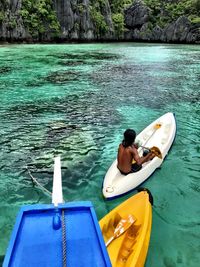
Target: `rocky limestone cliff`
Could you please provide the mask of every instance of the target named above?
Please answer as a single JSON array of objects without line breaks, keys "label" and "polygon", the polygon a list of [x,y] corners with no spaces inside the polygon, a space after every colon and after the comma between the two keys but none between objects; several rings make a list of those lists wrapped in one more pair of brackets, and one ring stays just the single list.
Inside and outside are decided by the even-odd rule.
[{"label": "rocky limestone cliff", "polygon": [[132,5],[124,11],[125,17],[125,27],[129,29],[140,29],[143,25],[149,21],[149,19],[150,9],[141,2],[139,1],[138,1],[134,4]]},{"label": "rocky limestone cliff", "polygon": [[21,6],[21,1],[23,0],[8,0],[6,1],[2,0],[0,3],[0,40],[7,40],[7,41],[11,40],[15,40],[22,41],[28,37],[28,33],[25,28],[23,22],[22,18],[20,14]]},{"label": "rocky limestone cliff", "polygon": [[[55,32],[50,25],[48,28],[47,24],[53,22],[44,19],[39,12],[38,16],[45,27],[45,32],[42,28],[40,32],[38,24],[38,29],[34,28],[34,17],[33,21],[23,18],[22,9],[24,13],[22,6],[22,0],[3,0],[0,4],[0,40],[5,41],[51,41],[55,40],[74,41],[72,40],[81,41],[104,40],[114,39],[114,30],[111,17],[111,12],[109,2],[105,0],[103,4],[99,7],[99,10],[92,10],[92,4],[90,0],[55,0],[51,1],[59,26],[59,31]],[[103,28],[99,21],[100,18],[104,23]],[[33,13],[35,11],[32,7]],[[98,15],[97,19],[94,18]]]},{"label": "rocky limestone cliff", "polygon": [[0,41],[15,41],[44,42],[59,41],[97,41],[108,40],[142,41],[163,42],[200,43],[200,24],[192,24],[186,16],[181,16],[177,19],[161,27],[160,25],[150,23],[154,12],[141,1],[136,1],[126,9],[124,11],[124,30],[121,35],[120,38],[115,30],[115,26],[112,20],[112,13],[109,0],[102,1],[88,0],[42,0],[49,5],[37,6],[33,0],[32,6],[28,5],[29,10],[27,11],[26,3],[32,2],[29,0],[1,0],[0,5]]},{"label": "rocky limestone cliff", "polygon": [[101,9],[101,13],[104,19],[107,26],[107,31],[103,32],[99,32],[96,26],[95,21],[92,17],[90,12],[91,8],[91,2],[88,0],[80,0],[82,1],[74,0],[54,0],[54,6],[57,17],[61,27],[61,33],[60,38],[64,40],[86,40],[107,39],[111,39],[114,31],[112,23],[110,6],[107,0],[104,5]]},{"label": "rocky limestone cliff", "polygon": [[183,16],[180,17],[175,21],[166,25],[163,29],[159,25],[155,25],[152,29],[152,25],[149,23],[151,14],[151,9],[146,7],[142,1],[136,1],[134,4],[125,10],[125,24],[129,31],[125,33],[124,37],[126,40],[149,41],[171,42],[178,43],[200,43],[200,24],[192,25],[192,24],[187,17]]}]

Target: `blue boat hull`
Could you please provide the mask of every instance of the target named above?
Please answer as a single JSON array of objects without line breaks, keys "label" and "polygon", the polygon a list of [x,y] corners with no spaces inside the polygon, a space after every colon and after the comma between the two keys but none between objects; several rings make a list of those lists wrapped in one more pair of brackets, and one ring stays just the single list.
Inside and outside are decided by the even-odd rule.
[{"label": "blue boat hull", "polygon": [[[22,207],[18,215],[7,252],[4,260],[3,267],[37,267],[63,267],[63,261],[66,257],[66,266],[73,267],[102,267],[107,266],[111,267],[111,265],[96,216],[94,209],[91,202],[74,202],[61,205],[56,208],[52,205],[33,205]],[[64,210],[64,216],[61,215]]]}]

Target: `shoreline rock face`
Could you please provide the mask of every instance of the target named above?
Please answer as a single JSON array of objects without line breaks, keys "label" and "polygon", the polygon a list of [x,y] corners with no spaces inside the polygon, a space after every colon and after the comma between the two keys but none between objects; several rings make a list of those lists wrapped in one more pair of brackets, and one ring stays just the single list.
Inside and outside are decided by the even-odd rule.
[{"label": "shoreline rock face", "polygon": [[151,15],[151,10],[145,6],[142,1],[138,1],[130,7],[125,11],[125,24],[129,31],[125,35],[125,40],[150,41],[172,43],[200,43],[200,24],[192,25],[188,18],[184,16],[180,16],[177,20],[173,22],[168,24],[162,29],[159,25],[155,25],[152,29],[149,19]]},{"label": "shoreline rock face", "polygon": [[[22,18],[19,12],[21,9],[21,0],[9,0],[6,2],[4,1],[0,2],[0,13],[3,17],[2,19],[0,15],[0,40],[5,41],[15,40],[18,41],[22,41],[28,37],[28,33],[24,27]],[[4,10],[4,15],[2,11],[2,10]]]},{"label": "shoreline rock face", "polygon": [[87,39],[89,40],[94,38],[94,26],[89,15],[89,7],[88,0],[83,0],[82,6],[82,10],[80,7],[76,7],[76,3],[73,3],[73,1],[68,1],[63,0],[59,1],[54,1],[54,6],[61,29],[61,33],[60,38],[64,40],[66,39],[73,40],[82,40]]},{"label": "shoreline rock face", "polygon": [[[92,12],[92,6],[90,0],[84,0],[80,1],[76,0],[54,0],[54,9],[56,13],[58,21],[60,25],[61,29],[61,35],[58,37],[62,40],[86,41],[105,40],[112,40],[113,38],[114,30],[111,15],[111,11],[109,1],[107,0],[104,1],[104,5],[102,5],[99,12],[94,13],[94,9]],[[101,15],[100,19],[105,23],[106,27],[106,31],[104,31],[97,26],[95,22],[97,21],[91,16],[99,16]]]},{"label": "shoreline rock face", "polygon": [[35,29],[31,31],[30,26],[25,18],[23,7],[24,0],[1,0],[0,5],[0,41],[15,42],[68,42],[75,41],[79,42],[102,41],[136,41],[155,42],[178,43],[200,43],[200,23],[192,24],[186,16],[181,16],[175,21],[173,21],[162,27],[156,24],[152,25],[151,21],[152,15],[152,10],[141,1],[136,1],[124,10],[124,31],[120,38],[115,31],[114,24],[112,20],[112,13],[109,0],[104,1],[97,7],[93,0],[52,0],[52,11],[59,26],[59,31],[53,30],[52,21],[45,20],[45,17],[40,20],[44,27],[40,30]]},{"label": "shoreline rock face", "polygon": [[196,41],[196,37],[194,33],[193,34],[192,26],[190,22],[187,17],[181,16],[183,17],[179,17],[175,22],[170,24],[165,28],[162,37],[161,35],[161,40],[164,42],[179,42],[192,43]]}]

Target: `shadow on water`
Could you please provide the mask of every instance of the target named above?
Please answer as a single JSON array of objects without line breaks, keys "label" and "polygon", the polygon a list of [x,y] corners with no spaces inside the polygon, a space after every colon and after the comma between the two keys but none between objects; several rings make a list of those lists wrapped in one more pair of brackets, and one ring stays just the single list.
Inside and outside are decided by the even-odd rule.
[{"label": "shadow on water", "polygon": [[[90,155],[91,151],[96,151],[100,146],[104,144],[111,125],[114,127],[120,122],[120,115],[117,111],[113,112],[113,107],[112,102],[105,106],[105,97],[100,91],[90,92],[90,91],[80,95],[71,95],[61,98],[53,98],[45,102],[40,100],[28,103],[22,103],[7,109],[0,116],[1,122],[5,121],[7,128],[4,135],[1,136],[1,145],[4,145],[4,155],[8,155],[13,158],[10,163],[13,167],[18,168],[22,166],[28,166],[31,171],[38,170],[39,173],[48,173],[51,166],[53,157],[58,154],[61,154],[63,158],[63,167],[73,172],[73,165],[76,164],[74,160],[81,162]],[[5,159],[0,162],[0,167],[5,171],[8,167],[5,162]],[[50,115],[50,120],[45,118]],[[9,125],[6,119],[9,117]],[[86,168],[83,164],[83,171]],[[51,118],[55,115],[55,119]],[[12,126],[12,130],[8,128]]]},{"label": "shadow on water", "polygon": [[[108,64],[100,69],[97,73],[93,72],[91,76],[92,81],[100,86],[106,86],[107,96],[113,99],[118,99],[124,102],[126,101],[132,103],[133,99],[142,105],[160,109],[164,103],[174,103],[185,102],[198,103],[200,96],[200,91],[198,90],[200,83],[198,82],[194,83],[194,79],[192,82],[182,70],[174,71],[177,65],[177,61],[170,63],[175,66],[169,71],[169,66],[164,66],[160,63],[147,64],[143,65],[129,64]],[[197,78],[194,74],[194,78],[197,79]],[[166,75],[167,70],[169,73]],[[193,90],[195,86],[196,90]]]},{"label": "shadow on water", "polygon": [[3,266],[4,256],[5,255],[1,256],[0,257],[0,266]]},{"label": "shadow on water", "polygon": [[4,75],[11,72],[12,70],[12,68],[7,66],[0,66],[0,75]]},{"label": "shadow on water", "polygon": [[57,84],[67,84],[65,83],[72,81],[74,82],[79,81],[83,81],[81,80],[86,79],[85,74],[77,71],[68,70],[70,71],[59,71],[51,73],[45,78],[46,81]]},{"label": "shadow on water", "polygon": [[[62,59],[79,60],[85,61],[90,60],[96,60],[100,61],[107,60],[112,60],[119,59],[120,57],[120,55],[114,54],[107,52],[106,53],[102,51],[101,52],[89,51],[80,51],[77,53],[66,53],[54,55],[54,57]],[[52,57],[52,55],[48,55],[51,57]]]}]

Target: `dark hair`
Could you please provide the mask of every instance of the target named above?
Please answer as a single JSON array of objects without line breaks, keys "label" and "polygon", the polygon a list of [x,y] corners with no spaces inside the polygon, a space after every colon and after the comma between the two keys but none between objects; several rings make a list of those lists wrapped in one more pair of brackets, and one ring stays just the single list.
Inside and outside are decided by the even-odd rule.
[{"label": "dark hair", "polygon": [[127,129],[124,133],[124,140],[122,141],[122,145],[125,147],[131,146],[134,142],[136,137],[136,133],[135,131],[131,129]]}]

